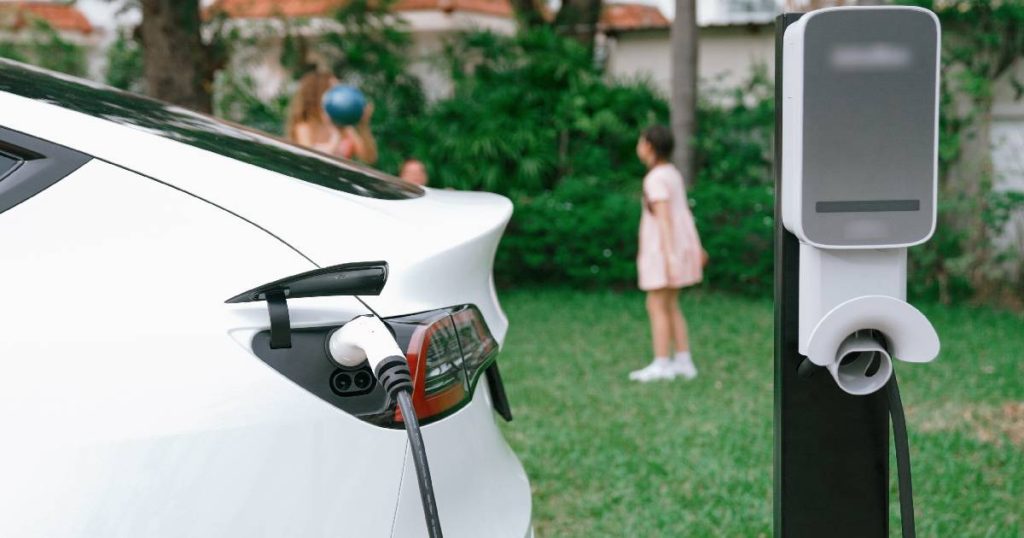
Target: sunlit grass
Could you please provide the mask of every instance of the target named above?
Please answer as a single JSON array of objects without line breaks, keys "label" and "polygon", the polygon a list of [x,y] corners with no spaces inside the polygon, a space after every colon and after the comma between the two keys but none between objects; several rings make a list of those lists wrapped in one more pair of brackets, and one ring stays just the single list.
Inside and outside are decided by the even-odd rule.
[{"label": "sunlit grass", "polygon": [[[770,536],[772,527],[772,302],[710,293],[687,293],[682,302],[691,327],[694,356],[701,374],[697,379],[640,385],[627,380],[627,373],[650,360],[651,350],[640,292],[576,292],[568,290],[517,290],[501,295],[512,326],[501,361],[515,419],[504,431],[526,467],[534,490],[534,520],[539,536]],[[930,365],[897,365],[910,422],[919,536],[992,536],[1018,538],[1024,533],[1024,317],[982,309],[927,307],[945,346],[939,361]],[[894,494],[892,536],[900,535]]]}]

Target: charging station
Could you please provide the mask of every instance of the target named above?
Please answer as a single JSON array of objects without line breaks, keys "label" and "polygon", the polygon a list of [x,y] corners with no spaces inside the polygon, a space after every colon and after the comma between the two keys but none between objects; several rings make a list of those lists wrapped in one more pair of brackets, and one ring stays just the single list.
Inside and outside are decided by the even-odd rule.
[{"label": "charging station", "polygon": [[913,511],[910,490],[909,453],[893,362],[923,363],[936,359],[940,339],[925,316],[906,301],[907,248],[928,241],[936,225],[939,57],[941,33],[937,17],[925,9],[906,7],[850,7],[779,16],[776,27],[775,390],[774,535],[781,537],[887,537],[889,533],[889,417],[892,413],[896,436],[904,536],[913,535]]}]

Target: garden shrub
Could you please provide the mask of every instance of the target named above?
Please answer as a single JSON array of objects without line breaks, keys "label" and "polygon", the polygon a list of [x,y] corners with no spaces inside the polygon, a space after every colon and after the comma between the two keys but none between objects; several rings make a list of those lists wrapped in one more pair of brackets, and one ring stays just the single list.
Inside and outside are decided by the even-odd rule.
[{"label": "garden shrub", "polygon": [[[364,40],[371,50],[351,49],[351,35],[329,36],[327,46],[346,72],[359,76],[364,83],[384,87],[390,81],[400,82],[384,98],[401,114],[382,106],[375,114],[374,128],[381,148],[380,168],[394,171],[401,156],[414,156],[426,163],[434,187],[497,192],[511,198],[516,209],[499,250],[494,269],[501,284],[554,284],[590,287],[633,287],[636,281],[635,260],[644,168],[634,153],[639,132],[653,123],[668,123],[668,102],[643,81],[611,81],[595,66],[587,49],[544,28],[509,37],[483,31],[466,34],[450,45],[447,55],[454,87],[451,96],[429,105],[422,101],[422,93],[398,76],[404,64],[394,62],[407,41],[387,41],[401,35],[385,32]],[[772,270],[772,194],[770,139],[773,116],[772,86],[762,69],[745,86],[727,91],[706,88],[698,113],[699,131],[695,139],[699,169],[690,197],[697,224],[712,261],[706,271],[706,283],[719,288],[754,293],[769,293]],[[226,117],[273,133],[278,131],[286,100],[260,101],[246,77],[223,72],[218,79],[217,111]],[[367,57],[387,57],[388,70],[372,76]],[[362,14],[342,11],[338,17],[358,29],[365,23]],[[365,32],[380,32],[373,24]]]},{"label": "garden shrub", "polygon": [[667,121],[667,104],[649,87],[641,83],[609,84],[592,62],[589,52],[576,41],[561,38],[547,28],[508,37],[485,32],[469,34],[450,48],[449,57],[454,85],[453,95],[433,105],[418,124],[416,156],[427,163],[433,186],[486,190],[510,196],[516,210],[497,255],[496,278],[504,284],[551,283],[581,286],[634,285],[641,180],[644,170],[634,154],[638,133],[648,124]]},{"label": "garden shrub", "polygon": [[774,87],[764,68],[757,68],[747,82],[735,88],[703,87],[698,112],[698,128],[695,140],[697,163],[697,179],[690,193],[694,215],[704,244],[711,261],[705,270],[705,282],[716,288],[759,294],[771,294],[773,269],[774,192],[772,144],[774,121]]},{"label": "garden shrub", "polygon": [[64,39],[56,29],[43,19],[32,19],[29,26],[26,39],[0,43],[0,56],[27,63],[76,76],[85,76],[88,70],[86,52],[83,47]]},{"label": "garden shrub", "polygon": [[[611,81],[598,69],[586,47],[543,28],[511,36],[472,31],[450,44],[446,56],[453,83],[452,96],[430,104],[424,103],[421,90],[402,74],[407,66],[398,59],[409,41],[400,26],[386,31],[378,24],[380,13],[364,13],[368,6],[337,14],[353,32],[328,36],[323,46],[339,67],[383,97],[373,125],[381,148],[380,168],[394,171],[401,156],[414,156],[427,164],[433,187],[493,191],[510,197],[516,208],[497,256],[495,276],[503,284],[553,283],[561,285],[631,287],[637,282],[635,265],[643,167],[634,153],[639,132],[651,124],[668,122],[668,103],[644,81]],[[731,89],[703,88],[695,143],[699,170],[688,195],[710,262],[705,273],[706,283],[717,288],[763,294],[771,292],[773,185],[771,171],[771,131],[774,120],[772,84],[762,68],[743,86]],[[226,117],[277,133],[286,100],[264,102],[256,98],[250,79],[224,72],[218,79],[217,111]],[[375,62],[387,67],[374,74]]]},{"label": "garden shrub", "polygon": [[636,282],[635,260],[637,249],[637,225],[640,215],[639,196],[636,192],[609,190],[600,177],[566,178],[553,190],[532,195],[522,194],[511,195],[516,209],[498,252],[495,267],[496,280],[503,285],[530,283],[581,286],[631,286]]},{"label": "garden shrub", "polygon": [[[644,172],[634,153],[636,136],[649,123],[668,120],[665,104],[644,86],[612,83],[597,79],[605,89],[592,92],[602,106],[583,106],[578,113],[577,123],[601,122],[588,117],[596,109],[621,119],[636,110],[654,110],[653,118],[636,118],[631,124],[616,127],[621,138],[609,141],[616,146],[612,150],[584,138],[588,153],[576,156],[591,175],[563,177],[555,187],[538,195],[513,195],[517,211],[502,244],[497,265],[500,280],[541,282],[556,281],[585,286],[635,286],[635,263],[641,180]],[[770,293],[772,277],[773,183],[771,164],[771,130],[774,122],[773,87],[762,69],[744,86],[727,91],[707,87],[698,111],[699,127],[694,142],[698,158],[698,175],[688,194],[703,243],[712,260],[705,272],[705,282],[713,287],[749,293]],[[578,100],[587,104],[586,95]]]},{"label": "garden shrub", "polygon": [[576,41],[562,38],[549,29],[540,29],[509,37],[486,32],[468,34],[451,46],[449,57],[454,88],[452,96],[434,104],[419,123],[415,154],[430,165],[431,179],[436,185],[464,189],[480,189],[509,195],[546,193],[570,178],[600,177],[605,190],[636,184],[642,169],[633,152],[638,132],[648,124],[667,121],[668,105],[644,84],[608,84],[593,63],[589,51]]},{"label": "garden shrub", "polygon": [[106,53],[107,69],[104,77],[106,84],[121,89],[141,93],[145,90],[142,48],[138,42],[134,39],[128,30],[120,29],[115,39],[108,47]]},{"label": "garden shrub", "polygon": [[[555,187],[535,192],[516,184],[503,185],[517,208],[498,254],[496,270],[500,282],[568,283],[577,286],[635,286],[635,263],[643,170],[634,153],[635,141],[647,118],[635,118],[613,143],[613,150],[579,134],[574,135],[589,151],[575,156],[590,175],[556,178]],[[698,175],[688,194],[700,234],[711,261],[705,272],[705,283],[716,288],[758,294],[770,294],[773,270],[773,180],[771,164],[771,139],[774,120],[773,86],[761,69],[744,86],[726,91],[707,87],[698,111],[699,125],[695,141],[698,159]],[[598,108],[620,120],[641,107],[656,111],[654,118],[665,122],[667,112],[657,96],[641,85],[621,85],[597,79],[604,89],[592,92],[604,108],[591,106],[587,96],[577,97],[583,105],[574,121],[583,124],[594,121],[588,117]]]},{"label": "garden shrub", "polygon": [[1001,188],[992,155],[993,110],[1000,97],[999,85],[1007,82],[1013,90],[1009,98],[1018,101],[1024,97],[1024,77],[1018,67],[1024,54],[1024,39],[1020,30],[1024,25],[1024,0],[899,0],[935,11],[943,26],[940,97],[939,146],[939,218],[935,237],[929,242],[910,250],[910,290],[921,295],[935,296],[945,303],[975,300],[1019,307],[1024,300],[1024,254],[1019,243],[1008,241],[1007,224],[1013,215],[1024,215],[1024,194]]},{"label": "garden shrub", "polygon": [[[496,277],[505,284],[548,283],[577,286],[634,286],[642,167],[635,155],[636,136],[648,125],[668,122],[668,102],[643,81],[610,81],[586,47],[543,26],[510,36],[481,31],[456,37],[441,60],[449,69],[453,87],[451,96],[429,104],[409,64],[411,39],[406,22],[392,12],[393,1],[354,0],[333,15],[338,27],[315,36],[303,28],[304,20],[287,20],[281,62],[295,80],[305,69],[306,52],[316,49],[346,81],[361,86],[376,104],[373,127],[379,143],[379,168],[394,173],[403,159],[412,156],[425,162],[433,187],[491,191],[509,196],[516,210],[497,255]],[[1024,298],[1024,269],[1020,245],[1003,241],[1007,223],[1024,208],[1024,194],[995,189],[989,158],[978,174],[963,167],[974,140],[987,140],[994,81],[1003,68],[1021,57],[1021,1],[945,2],[906,0],[936,10],[950,30],[945,40],[940,126],[940,178],[939,226],[932,241],[910,250],[908,289],[913,296],[936,298],[946,302],[1011,295]],[[773,269],[773,210],[772,143],[774,92],[770,78],[762,67],[737,89],[702,85],[695,145],[698,172],[687,193],[709,260],[704,285],[752,294],[770,294]],[[252,78],[228,68],[216,77],[215,111],[223,117],[279,135],[292,84],[285,84],[280,95],[259,98]],[[32,46],[0,43],[0,55],[40,63],[51,56],[71,58],[60,70],[82,71],[81,56],[41,27]],[[108,83],[138,90],[141,71],[139,47],[123,34],[110,49]],[[213,32],[230,52],[238,33]]]},{"label": "garden shrub", "polygon": [[214,111],[217,116],[278,136],[284,136],[284,124],[291,96],[287,91],[280,92],[268,99],[261,99],[257,96],[256,85],[252,75],[225,70],[216,75],[214,86]]}]

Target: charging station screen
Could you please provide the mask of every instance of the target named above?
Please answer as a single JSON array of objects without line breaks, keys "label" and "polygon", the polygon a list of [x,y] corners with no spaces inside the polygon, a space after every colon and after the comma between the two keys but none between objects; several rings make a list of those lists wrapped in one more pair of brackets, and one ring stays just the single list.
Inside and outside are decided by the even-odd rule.
[{"label": "charging station screen", "polygon": [[808,21],[805,33],[803,107],[803,229],[809,239],[820,244],[842,246],[879,246],[916,243],[927,238],[933,228],[937,150],[936,145],[938,28],[930,14],[919,11],[865,10],[857,12],[819,13]]}]

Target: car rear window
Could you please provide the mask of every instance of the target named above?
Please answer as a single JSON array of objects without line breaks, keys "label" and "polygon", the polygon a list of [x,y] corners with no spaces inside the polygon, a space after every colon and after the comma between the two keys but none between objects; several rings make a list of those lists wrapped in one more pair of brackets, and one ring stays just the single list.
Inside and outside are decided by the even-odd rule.
[{"label": "car rear window", "polygon": [[328,188],[362,196],[383,199],[407,199],[422,196],[422,189],[376,170],[353,162],[337,159],[293,145],[285,141],[218,119],[131,93],[121,91],[87,81],[6,61],[0,61],[0,90],[41,101],[136,128]]}]

